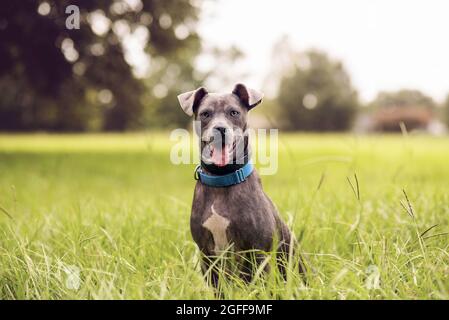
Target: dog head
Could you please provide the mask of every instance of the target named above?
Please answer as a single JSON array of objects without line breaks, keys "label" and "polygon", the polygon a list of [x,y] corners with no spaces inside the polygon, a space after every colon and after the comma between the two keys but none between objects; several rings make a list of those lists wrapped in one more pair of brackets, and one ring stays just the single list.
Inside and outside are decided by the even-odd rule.
[{"label": "dog head", "polygon": [[201,138],[201,158],[204,163],[214,165],[218,167],[223,167],[230,164],[240,163],[242,160],[247,147],[247,113],[262,101],[263,94],[259,92],[249,88],[242,84],[236,84],[231,93],[208,93],[206,89],[202,87],[195,90],[181,94],[177,97],[181,106],[185,113],[195,117],[195,130]]}]

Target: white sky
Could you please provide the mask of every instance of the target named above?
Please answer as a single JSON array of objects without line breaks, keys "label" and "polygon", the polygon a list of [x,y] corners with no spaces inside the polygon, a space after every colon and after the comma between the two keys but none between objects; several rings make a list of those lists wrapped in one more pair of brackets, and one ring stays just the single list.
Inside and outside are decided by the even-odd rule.
[{"label": "white sky", "polygon": [[441,0],[311,0],[307,1],[301,0],[204,0],[199,30],[207,45],[225,47],[235,44],[246,54],[243,66],[251,76],[245,81],[252,86],[261,87],[264,79],[270,69],[270,57],[273,44],[285,34],[289,36],[295,47],[300,50],[311,48],[323,49],[335,58],[341,59],[352,78],[353,83],[364,100],[372,99],[380,90],[396,90],[402,88],[418,88],[441,102],[449,92],[449,1]]}]

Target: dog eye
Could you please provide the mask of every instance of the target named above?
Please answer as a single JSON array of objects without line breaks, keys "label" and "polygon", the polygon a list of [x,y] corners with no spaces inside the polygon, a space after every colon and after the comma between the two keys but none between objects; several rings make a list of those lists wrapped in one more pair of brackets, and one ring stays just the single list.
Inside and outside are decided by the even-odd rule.
[{"label": "dog eye", "polygon": [[205,119],[209,117],[210,115],[211,114],[207,111],[205,111],[201,113],[200,116],[202,119]]},{"label": "dog eye", "polygon": [[235,117],[239,115],[241,113],[235,110],[231,110],[230,115],[233,117]]}]

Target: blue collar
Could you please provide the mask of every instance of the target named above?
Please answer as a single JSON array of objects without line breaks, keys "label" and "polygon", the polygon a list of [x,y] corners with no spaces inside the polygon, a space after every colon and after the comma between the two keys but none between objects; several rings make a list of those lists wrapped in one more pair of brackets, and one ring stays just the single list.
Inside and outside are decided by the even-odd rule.
[{"label": "blue collar", "polygon": [[201,166],[199,165],[196,167],[194,177],[195,175],[195,179],[206,185],[214,187],[225,187],[235,185],[244,182],[247,178],[252,173],[254,168],[252,163],[248,162],[242,167],[234,172],[225,175],[221,175],[215,176],[203,173]]}]

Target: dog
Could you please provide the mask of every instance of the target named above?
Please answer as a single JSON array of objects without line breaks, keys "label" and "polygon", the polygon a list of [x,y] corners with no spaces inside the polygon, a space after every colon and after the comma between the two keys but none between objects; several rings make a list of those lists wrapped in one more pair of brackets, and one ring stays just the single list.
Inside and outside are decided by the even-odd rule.
[{"label": "dog", "polygon": [[[293,252],[294,239],[288,227],[282,220],[275,206],[263,190],[260,178],[250,162],[250,150],[248,140],[247,119],[249,111],[262,102],[263,94],[240,83],[235,85],[231,93],[210,93],[203,87],[179,95],[178,100],[184,112],[195,119],[195,130],[200,137],[201,165],[196,168],[195,175],[197,181],[194,192],[190,223],[192,236],[202,254],[201,268],[214,287],[218,287],[219,273],[211,267],[221,252],[232,247],[233,252],[253,252],[252,260],[243,253],[246,258],[241,260],[238,268],[240,277],[248,283],[252,280],[256,269],[264,260],[266,256],[259,252],[270,252],[277,239],[276,255],[279,269],[285,279],[286,273],[286,263]],[[299,265],[300,272],[304,272],[304,267],[301,261]],[[269,269],[267,264],[265,270]]]}]

